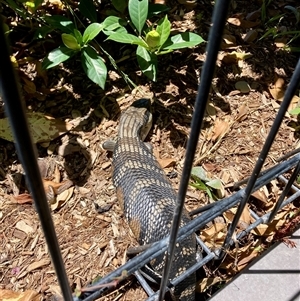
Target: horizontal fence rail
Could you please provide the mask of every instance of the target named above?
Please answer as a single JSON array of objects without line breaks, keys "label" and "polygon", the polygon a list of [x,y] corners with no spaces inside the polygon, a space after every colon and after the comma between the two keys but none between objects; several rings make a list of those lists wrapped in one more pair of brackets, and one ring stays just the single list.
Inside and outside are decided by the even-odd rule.
[{"label": "horizontal fence rail", "polygon": [[[97,299],[109,290],[109,284],[117,279],[118,283],[133,275],[135,276],[149,297],[147,300],[162,300],[169,284],[168,277],[176,242],[186,238],[229,209],[238,206],[237,212],[229,228],[226,238],[222,247],[212,250],[202,241],[198,237],[197,242],[204,254],[203,258],[178,277],[170,281],[170,286],[175,286],[211,260],[222,258],[228,249],[234,242],[232,238],[241,215],[252,193],[276,178],[286,186],[272,211],[260,217],[254,211],[250,212],[255,221],[235,236],[239,240],[261,224],[269,224],[279,210],[300,196],[300,189],[293,183],[300,171],[300,154],[293,153],[291,157],[269,169],[261,172],[262,167],[281,124],[285,113],[300,82],[300,59],[297,65],[278,112],[268,136],[245,188],[240,189],[231,196],[204,207],[194,212],[197,216],[183,227],[179,228],[180,220],[198,139],[214,72],[215,64],[226,18],[226,14],[230,0],[216,1],[216,5],[213,15],[213,24],[209,36],[207,50],[207,58],[203,68],[192,120],[190,137],[187,146],[186,157],[178,194],[178,204],[175,210],[171,231],[169,236],[153,244],[142,253],[131,259],[125,264],[91,285],[88,292],[84,292],[81,296],[73,296],[69,284],[46,197],[37,163],[36,150],[31,139],[18,87],[18,82],[13,71],[9,57],[9,52],[3,31],[3,22],[1,22],[0,35],[0,94],[4,100],[6,112],[12,128],[16,144],[17,153],[25,171],[27,183],[34,200],[35,206],[38,213],[61,289],[64,300],[91,301]],[[146,264],[164,252],[168,254],[159,290],[155,292],[149,285],[141,270]],[[284,176],[287,172],[292,173],[288,179]]]},{"label": "horizontal fence rail", "polygon": [[[246,189],[241,189],[233,195],[229,197],[216,202],[214,206],[197,217],[195,218],[179,230],[177,241],[180,241],[187,237],[197,230],[203,228],[206,224],[226,211],[239,204],[246,194]],[[112,282],[115,278],[119,278],[124,270],[128,273],[124,279],[133,274],[154,258],[166,251],[168,241],[168,237],[154,244],[147,250],[141,254],[130,260],[125,264],[92,285],[96,287],[100,285]],[[256,191],[268,184],[273,180],[288,172],[297,166],[300,160],[300,153],[290,159],[275,166],[258,178],[252,191]],[[207,255],[199,262],[177,278],[172,280],[171,282],[174,286],[184,279],[189,275],[211,260],[219,258],[222,248],[214,250],[211,250],[206,246],[205,251]],[[259,225],[267,222],[271,213],[268,213],[261,217],[254,214],[256,221],[248,227],[237,236],[237,240],[241,238]],[[103,288],[95,290],[95,292],[85,298],[76,300],[92,301],[100,297],[108,288]],[[294,194],[285,200],[279,209],[285,206],[300,196],[300,190],[294,185]],[[157,293],[153,293],[147,300],[155,300],[157,297]],[[139,275],[139,279],[141,279],[143,275]],[[148,288],[144,289],[148,294]],[[289,181],[284,178],[280,179],[285,179],[285,183]],[[146,281],[144,278],[141,283]],[[230,244],[234,243],[230,240]]]}]

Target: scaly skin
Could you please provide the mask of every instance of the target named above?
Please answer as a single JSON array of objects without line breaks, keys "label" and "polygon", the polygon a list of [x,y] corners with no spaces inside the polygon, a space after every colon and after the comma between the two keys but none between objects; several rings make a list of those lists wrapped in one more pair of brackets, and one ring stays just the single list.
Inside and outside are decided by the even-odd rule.
[{"label": "scaly skin", "polygon": [[[113,150],[113,183],[117,190],[117,196],[126,218],[132,231],[137,239],[140,245],[150,244],[159,240],[169,235],[176,201],[177,195],[170,182],[149,148],[143,141],[147,134],[151,126],[152,116],[149,110],[150,106],[150,101],[145,99],[141,99],[134,102],[121,116],[117,140]],[[192,235],[177,244],[170,274],[171,279],[177,277],[188,268],[196,263],[196,244],[195,235]],[[194,274],[177,285],[172,293],[176,300],[185,301],[195,301],[195,286],[196,278]],[[164,261],[164,254],[149,263],[154,271],[161,275],[163,271]],[[190,220],[186,211],[183,211],[181,226],[185,224]]]}]

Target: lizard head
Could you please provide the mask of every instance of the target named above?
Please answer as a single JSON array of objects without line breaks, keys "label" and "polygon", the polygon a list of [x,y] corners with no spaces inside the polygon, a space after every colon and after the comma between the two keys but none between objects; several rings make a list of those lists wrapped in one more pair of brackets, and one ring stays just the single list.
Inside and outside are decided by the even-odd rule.
[{"label": "lizard head", "polygon": [[145,139],[152,125],[152,115],[150,111],[151,105],[150,99],[142,98],[133,102],[129,108],[123,112],[121,116],[119,132],[119,136],[128,136],[129,133],[134,136],[138,136],[141,140]]}]

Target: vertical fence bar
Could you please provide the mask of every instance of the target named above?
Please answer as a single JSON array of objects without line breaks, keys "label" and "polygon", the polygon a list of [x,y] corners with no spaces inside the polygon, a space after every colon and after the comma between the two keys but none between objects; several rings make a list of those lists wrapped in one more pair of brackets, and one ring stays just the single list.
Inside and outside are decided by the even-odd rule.
[{"label": "vertical fence bar", "polygon": [[[84,293],[78,300],[87,301],[94,301],[102,296],[106,289],[105,284],[109,283],[115,279],[119,279],[123,272],[123,271],[127,271],[127,276],[131,275],[150,261],[165,252],[168,239],[166,238],[160,241],[155,243],[144,252],[131,259],[123,265],[104,277],[93,282],[94,290],[88,293]],[[197,230],[200,229],[209,222],[226,211],[240,203],[245,195],[245,189],[241,189],[233,195],[221,200],[220,202],[216,202],[215,206],[204,212],[199,216],[190,221],[189,223],[179,230],[179,238],[183,239],[187,237]],[[291,169],[295,167],[300,160],[300,154],[276,165],[267,172],[260,176],[255,183],[254,190],[257,190],[266,185],[272,180],[287,172]],[[281,205],[283,206],[299,197],[300,190]],[[157,301],[158,292],[147,299],[148,301],[153,300]],[[266,219],[260,218],[260,220],[255,222],[255,226],[252,229],[258,225],[266,221]],[[213,258],[219,254],[219,248],[218,251],[213,251],[213,255],[211,255],[211,251],[207,252]],[[105,285],[101,289],[100,285]]]},{"label": "vertical fence bar", "polygon": [[282,102],[273,124],[271,128],[255,166],[247,184],[245,191],[245,196],[240,203],[236,214],[230,226],[225,240],[223,246],[223,250],[220,255],[220,257],[224,256],[225,252],[229,245],[234,231],[236,227],[242,213],[251,194],[256,181],[259,174],[274,140],[286,112],[293,96],[295,94],[300,82],[300,59],[299,59],[289,85],[285,93],[283,102]]},{"label": "vertical fence bar", "polygon": [[26,181],[35,203],[36,209],[39,215],[40,220],[56,273],[61,287],[64,300],[68,301],[73,299],[59,246],[54,227],[49,206],[46,197],[40,173],[37,162],[36,149],[32,142],[28,126],[23,103],[21,100],[18,83],[10,60],[9,49],[4,33],[3,24],[3,20],[0,18],[0,94],[3,98],[5,105],[6,113],[9,119],[15,141],[18,156],[23,166],[25,173]]},{"label": "vertical fence bar", "polygon": [[201,81],[199,86],[195,104],[195,110],[192,119],[190,137],[187,144],[187,150],[182,174],[179,188],[177,204],[174,214],[171,230],[169,243],[160,289],[158,300],[162,301],[164,297],[166,285],[167,285],[171,266],[175,248],[177,234],[179,229],[184,202],[187,189],[195,153],[201,128],[202,123],[204,116],[207,101],[214,73],[216,61],[227,16],[230,0],[223,0],[221,1],[217,1],[214,8],[212,20],[213,24],[209,34],[206,59],[201,76]]}]

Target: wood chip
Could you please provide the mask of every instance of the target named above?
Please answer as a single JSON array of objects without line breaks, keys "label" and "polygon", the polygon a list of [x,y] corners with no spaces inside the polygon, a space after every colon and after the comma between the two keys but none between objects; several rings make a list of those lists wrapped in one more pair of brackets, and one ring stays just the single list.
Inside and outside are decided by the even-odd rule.
[{"label": "wood chip", "polygon": [[43,259],[37,262],[34,262],[27,267],[27,272],[30,272],[34,270],[38,269],[42,267],[50,264],[50,260],[46,258],[44,259]]},{"label": "wood chip", "polygon": [[27,234],[33,233],[34,231],[34,229],[30,226],[23,220],[22,220],[18,222],[17,222],[15,227],[17,227],[15,228]]}]

